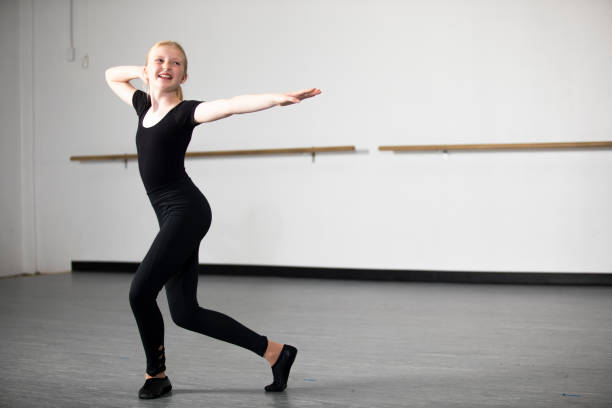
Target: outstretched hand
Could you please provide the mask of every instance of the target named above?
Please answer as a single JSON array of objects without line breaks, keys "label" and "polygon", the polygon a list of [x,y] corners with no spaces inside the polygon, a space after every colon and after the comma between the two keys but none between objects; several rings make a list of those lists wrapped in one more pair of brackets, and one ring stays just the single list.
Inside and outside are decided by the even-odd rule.
[{"label": "outstretched hand", "polygon": [[322,90],[315,88],[311,88],[309,89],[304,89],[299,91],[282,94],[278,94],[278,104],[282,106],[298,103],[302,100],[313,97],[320,94]]}]

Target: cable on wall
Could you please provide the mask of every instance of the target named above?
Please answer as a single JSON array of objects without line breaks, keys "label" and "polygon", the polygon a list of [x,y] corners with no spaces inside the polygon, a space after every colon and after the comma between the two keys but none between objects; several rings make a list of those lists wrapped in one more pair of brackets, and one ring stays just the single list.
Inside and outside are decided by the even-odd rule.
[{"label": "cable on wall", "polygon": [[68,62],[72,62],[75,61],[75,54],[76,54],[74,46],[74,4],[73,0],[69,0],[69,48],[67,49],[67,53],[66,57]]}]

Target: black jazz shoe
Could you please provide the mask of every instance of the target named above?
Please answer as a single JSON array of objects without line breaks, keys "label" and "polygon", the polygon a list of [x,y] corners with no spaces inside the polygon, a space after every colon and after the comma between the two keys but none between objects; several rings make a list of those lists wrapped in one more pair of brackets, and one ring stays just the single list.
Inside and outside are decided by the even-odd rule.
[{"label": "black jazz shoe", "polygon": [[172,387],[168,377],[167,376],[163,378],[150,378],[145,381],[145,383],[139,391],[139,399],[152,399],[160,397],[166,394],[171,391]]},{"label": "black jazz shoe", "polygon": [[280,392],[286,389],[290,370],[297,354],[297,350],[295,347],[288,345],[284,345],[276,362],[272,367],[273,377],[273,383],[265,387],[265,391],[270,392]]}]

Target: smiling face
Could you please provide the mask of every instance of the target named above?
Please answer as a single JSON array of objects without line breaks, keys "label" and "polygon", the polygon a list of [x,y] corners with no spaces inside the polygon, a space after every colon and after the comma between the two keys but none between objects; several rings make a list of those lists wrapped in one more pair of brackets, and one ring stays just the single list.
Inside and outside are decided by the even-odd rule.
[{"label": "smiling face", "polygon": [[174,91],[178,94],[179,86],[186,81],[187,77],[186,70],[186,58],[181,49],[171,45],[159,45],[152,48],[148,53],[146,69],[146,73],[148,85],[152,88],[157,88],[163,91],[169,92]]}]

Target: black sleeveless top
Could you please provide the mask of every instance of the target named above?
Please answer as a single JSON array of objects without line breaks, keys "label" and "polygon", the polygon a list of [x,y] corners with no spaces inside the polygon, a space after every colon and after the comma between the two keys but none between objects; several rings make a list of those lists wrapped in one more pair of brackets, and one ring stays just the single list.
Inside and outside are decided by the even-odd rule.
[{"label": "black sleeveless top", "polygon": [[144,127],[142,123],[144,117],[151,105],[150,100],[145,92],[138,90],[133,93],[132,103],[139,117],[139,121],[136,138],[139,171],[147,193],[159,186],[178,180],[187,176],[184,166],[184,156],[192,135],[193,130],[198,124],[194,119],[194,112],[197,106],[201,101],[190,100],[182,101],[168,112],[158,123],[149,128]]}]

